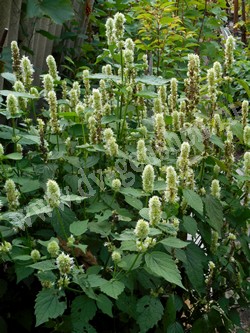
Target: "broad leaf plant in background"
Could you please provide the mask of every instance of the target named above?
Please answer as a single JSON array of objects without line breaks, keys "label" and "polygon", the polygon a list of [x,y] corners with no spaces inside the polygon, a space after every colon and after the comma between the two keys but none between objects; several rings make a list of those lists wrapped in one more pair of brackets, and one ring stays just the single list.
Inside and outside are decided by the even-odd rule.
[{"label": "broad leaf plant in background", "polygon": [[[249,305],[249,263],[250,259],[248,225],[250,214],[249,204],[250,184],[250,147],[249,103],[247,98],[227,100],[236,79],[234,69],[238,67],[235,57],[236,40],[231,36],[224,41],[224,56],[221,62],[216,61],[206,70],[198,54],[189,53],[187,57],[187,71],[184,80],[146,75],[149,66],[147,54],[137,56],[134,41],[124,35],[125,16],[118,12],[106,22],[107,47],[104,51],[106,56],[101,73],[92,73],[87,69],[78,72],[76,81],[60,78],[53,56],[47,56],[48,72],[43,75],[41,87],[34,87],[32,81],[34,70],[27,56],[20,57],[18,45],[14,40],[11,45],[13,73],[4,74],[13,87],[9,90],[2,90],[1,113],[6,123],[0,126],[1,210],[0,220],[1,296],[0,332],[18,328],[26,332],[200,332],[206,328],[206,332],[242,332],[238,309]],[[241,85],[242,97],[249,95],[249,90]],[[15,297],[16,310],[10,305]]]}]

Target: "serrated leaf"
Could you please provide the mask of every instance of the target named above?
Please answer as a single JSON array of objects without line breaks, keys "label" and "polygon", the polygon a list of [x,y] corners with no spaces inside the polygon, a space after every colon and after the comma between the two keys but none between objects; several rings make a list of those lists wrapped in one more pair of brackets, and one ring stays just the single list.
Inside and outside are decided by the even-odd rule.
[{"label": "serrated leaf", "polygon": [[136,309],[138,313],[137,322],[140,327],[140,332],[143,333],[147,333],[149,329],[154,327],[162,317],[163,315],[164,310],[163,306],[158,298],[155,298],[151,296],[146,295],[141,298],[137,303]]},{"label": "serrated leaf", "polygon": [[0,95],[7,96],[10,94],[14,95],[16,97],[22,97],[26,98],[37,99],[37,97],[33,95],[26,93],[17,92],[10,90],[0,90]]},{"label": "serrated leaf", "polygon": [[162,277],[167,281],[171,283],[175,284],[185,289],[181,281],[181,276],[179,271],[175,263],[172,258],[168,255],[164,253],[156,251],[155,252],[147,253],[145,257],[146,266],[150,271],[158,276]]},{"label": "serrated leaf", "polygon": [[56,260],[46,260],[42,261],[35,263],[31,265],[29,265],[29,267],[42,271],[48,271],[52,270],[56,268],[55,261]]},{"label": "serrated leaf", "polygon": [[44,0],[41,2],[39,2],[39,8],[43,13],[44,14],[50,17],[54,22],[58,24],[62,24],[66,21],[71,19],[74,14],[71,1],[69,0],[52,0],[54,1],[48,0]]},{"label": "serrated leaf", "polygon": [[36,322],[36,327],[46,322],[50,319],[53,318],[53,319],[58,317],[62,315],[65,310],[67,306],[65,301],[60,301],[60,298],[65,295],[64,294],[63,292],[55,289],[42,289],[38,294],[36,298],[35,308]]},{"label": "serrated leaf", "polygon": [[139,213],[142,218],[148,221],[150,220],[149,215],[149,208],[144,208],[140,210]]},{"label": "serrated leaf", "polygon": [[2,75],[1,76],[8,81],[13,84],[14,82],[15,84],[16,78],[16,77],[13,73],[5,72],[0,74]]},{"label": "serrated leaf", "polygon": [[143,207],[143,203],[138,199],[137,198],[125,195],[125,201],[131,206],[137,209],[137,210],[141,210]]},{"label": "serrated leaf", "polygon": [[107,295],[113,298],[117,299],[118,297],[123,291],[125,287],[125,286],[122,282],[115,280],[110,280],[105,284],[100,287],[101,291]]},{"label": "serrated leaf", "polygon": [[97,299],[96,302],[98,308],[105,314],[106,314],[112,318],[113,318],[112,310],[113,304],[111,300],[105,295],[104,294],[100,294]]},{"label": "serrated leaf", "polygon": [[74,201],[79,202],[87,198],[85,197],[79,196],[74,194],[70,194],[68,195],[62,195],[61,198],[62,201],[71,201],[69,202]]},{"label": "serrated leaf", "polygon": [[203,213],[203,203],[201,198],[195,191],[188,189],[184,189],[183,192],[183,196],[186,200],[189,206],[195,210],[200,214],[202,215]]},{"label": "serrated leaf", "polygon": [[205,254],[202,249],[199,248],[196,244],[192,243],[185,250],[187,260],[184,262],[184,266],[189,280],[195,289],[196,291],[200,292],[204,291],[204,276],[203,265],[208,265],[206,264],[208,260]]},{"label": "serrated leaf", "polygon": [[183,219],[183,223],[182,225],[186,232],[191,234],[194,238],[197,232],[197,224],[195,220],[195,219],[190,216],[184,216]]},{"label": "serrated leaf", "polygon": [[178,322],[174,322],[176,323],[172,323],[169,327],[168,326],[167,333],[184,333],[184,331],[180,323]]},{"label": "serrated leaf", "polygon": [[151,75],[146,76],[136,77],[135,81],[137,82],[141,82],[149,85],[153,85],[157,86],[166,84],[168,81],[167,79],[163,79],[163,78]]},{"label": "serrated leaf", "polygon": [[141,97],[148,99],[155,98],[159,95],[158,94],[152,91],[148,90],[141,90],[143,91],[140,91],[135,95]]},{"label": "serrated leaf", "polygon": [[167,238],[166,238],[160,241],[164,246],[176,248],[181,248],[185,247],[191,243],[183,241],[182,240],[174,237],[169,237]]},{"label": "serrated leaf", "polygon": [[88,220],[83,220],[85,221],[76,221],[71,224],[69,228],[70,231],[73,235],[78,236],[82,235],[83,234],[87,231],[87,228]]},{"label": "serrated leaf", "polygon": [[97,309],[95,302],[93,299],[91,299],[85,295],[80,295],[82,296],[78,296],[73,300],[71,308],[71,318],[74,329],[76,328],[80,331],[83,331],[83,328],[87,322],[88,323],[94,317]]},{"label": "serrated leaf", "polygon": [[139,256],[136,254],[129,254],[127,255],[122,257],[122,259],[118,264],[119,267],[125,270],[132,270],[137,268],[141,265],[142,259],[142,254],[139,255]]},{"label": "serrated leaf", "polygon": [[4,156],[5,159],[16,160],[21,160],[23,157],[21,153],[11,153],[9,154]]},{"label": "serrated leaf", "polygon": [[204,199],[205,207],[206,212],[209,219],[207,221],[211,227],[213,227],[219,234],[223,225],[223,208],[219,200],[211,195],[207,195]]}]

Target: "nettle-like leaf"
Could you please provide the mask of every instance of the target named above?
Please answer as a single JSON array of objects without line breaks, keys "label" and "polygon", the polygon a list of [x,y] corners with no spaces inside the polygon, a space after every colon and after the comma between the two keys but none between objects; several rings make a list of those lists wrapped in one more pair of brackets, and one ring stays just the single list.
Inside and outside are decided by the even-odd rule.
[{"label": "nettle-like leaf", "polygon": [[117,299],[118,297],[123,291],[125,287],[125,286],[122,282],[115,280],[111,280],[100,286],[101,291],[107,295],[113,298]]},{"label": "nettle-like leaf", "polygon": [[183,192],[183,196],[186,200],[189,206],[202,215],[203,213],[203,203],[200,196],[194,191],[189,189],[184,189]]},{"label": "nettle-like leaf", "polygon": [[57,290],[52,288],[50,289],[44,289],[39,292],[36,298],[35,308],[36,322],[36,326],[38,326],[48,321],[49,319],[53,319],[58,317],[62,315],[64,312],[67,306],[65,299],[64,301],[65,293],[62,291]]},{"label": "nettle-like leaf", "polygon": [[207,221],[211,227],[217,231],[219,234],[221,231],[221,229],[223,225],[223,209],[221,204],[219,200],[211,195],[207,195],[204,199],[205,207],[206,212],[208,216],[208,220]]},{"label": "nettle-like leaf", "polygon": [[106,314],[112,318],[113,316],[112,310],[113,304],[111,300],[105,295],[103,294],[99,294],[101,295],[98,295],[96,302],[98,308],[105,314]]},{"label": "nettle-like leaf", "polygon": [[137,314],[138,312],[137,322],[140,328],[140,332],[143,333],[148,331],[149,329],[154,327],[162,317],[163,315],[164,309],[162,304],[161,301],[157,298],[151,297],[153,296],[146,295],[141,298],[137,303],[136,308]]},{"label": "nettle-like leaf", "polygon": [[86,324],[95,316],[97,309],[95,302],[93,299],[91,299],[85,295],[81,295],[83,296],[78,296],[73,300],[71,308],[71,318],[73,329],[74,330],[78,329],[78,331],[82,331]]},{"label": "nettle-like leaf", "polygon": [[162,252],[154,251],[156,252],[148,253],[145,255],[145,259],[147,270],[149,270],[153,274],[159,276],[163,278],[167,281],[171,283],[175,284],[185,289],[182,283],[180,273],[173,259],[168,255]]}]

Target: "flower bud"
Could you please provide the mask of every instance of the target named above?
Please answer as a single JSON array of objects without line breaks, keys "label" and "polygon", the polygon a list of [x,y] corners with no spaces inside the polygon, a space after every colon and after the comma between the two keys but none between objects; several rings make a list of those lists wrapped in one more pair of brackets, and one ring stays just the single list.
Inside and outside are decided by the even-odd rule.
[{"label": "flower bud", "polygon": [[152,193],[154,189],[154,177],[155,179],[154,169],[152,165],[146,165],[143,171],[142,176],[142,185],[144,192],[148,193]]},{"label": "flower bud", "polygon": [[55,208],[59,207],[60,203],[60,198],[61,192],[60,194],[60,189],[56,181],[52,180],[48,180],[46,186],[47,186],[46,191],[45,198],[47,202],[51,208]]},{"label": "flower bud", "polygon": [[121,186],[121,181],[118,179],[113,179],[112,184],[113,185],[111,185],[113,190],[116,192],[118,192],[120,190]]},{"label": "flower bud", "polygon": [[41,257],[41,256],[40,252],[36,249],[35,249],[33,250],[32,250],[30,255],[34,262],[38,261]]},{"label": "flower bud", "polygon": [[73,258],[70,257],[69,254],[65,254],[63,251],[56,259],[56,265],[59,270],[61,275],[69,274],[71,271],[74,265],[74,261]]},{"label": "flower bud", "polygon": [[56,257],[58,254],[60,249],[58,244],[57,241],[53,240],[49,242],[47,246],[47,250],[49,254],[53,257]]},{"label": "flower bud", "polygon": [[121,260],[121,256],[120,252],[116,251],[113,251],[111,255],[111,257],[114,263],[116,264],[120,262]]},{"label": "flower bud", "polygon": [[134,232],[137,238],[141,239],[145,239],[148,236],[149,232],[149,223],[146,221],[142,219],[141,219],[137,222]]},{"label": "flower bud", "polygon": [[162,216],[161,206],[161,202],[158,196],[153,196],[149,201],[149,217],[151,225],[153,226],[157,225],[160,221]]}]

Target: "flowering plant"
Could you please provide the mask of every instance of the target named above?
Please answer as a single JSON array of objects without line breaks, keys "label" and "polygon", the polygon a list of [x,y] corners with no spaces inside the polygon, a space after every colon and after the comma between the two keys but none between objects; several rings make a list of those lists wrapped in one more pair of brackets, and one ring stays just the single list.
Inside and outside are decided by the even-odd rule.
[{"label": "flowering plant", "polygon": [[[249,219],[250,169],[248,101],[242,100],[242,115],[229,116],[220,102],[224,100],[223,84],[234,62],[233,54],[235,42],[231,37],[226,41],[225,64],[215,63],[202,78],[200,58],[192,53],[188,57],[188,72],[184,82],[143,75],[148,66],[146,55],[137,60],[133,40],[124,38],[125,17],[118,13],[106,22],[106,32],[108,44],[106,63],[102,68],[102,73],[93,74],[86,69],[78,75],[79,81],[60,80],[53,56],[47,57],[48,71],[42,78],[42,87],[33,87],[33,68],[27,57],[20,58],[17,44],[12,42],[13,74],[8,74],[13,90],[0,92],[6,98],[1,113],[8,122],[0,127],[0,136],[3,140],[0,150],[1,174],[3,185],[1,189],[2,210],[0,220],[1,243],[0,248],[1,261],[5,268],[4,281],[8,280],[8,272],[15,272],[18,283],[23,285],[35,298],[35,326],[54,327],[57,332],[105,332],[99,317],[117,328],[112,331],[169,332],[200,332],[204,326],[211,332],[228,332],[241,326],[237,308],[247,306],[249,293],[249,264],[250,260],[248,226]],[[28,300],[28,308],[32,308],[32,301]],[[3,291],[3,297],[7,298],[8,291]]]}]

